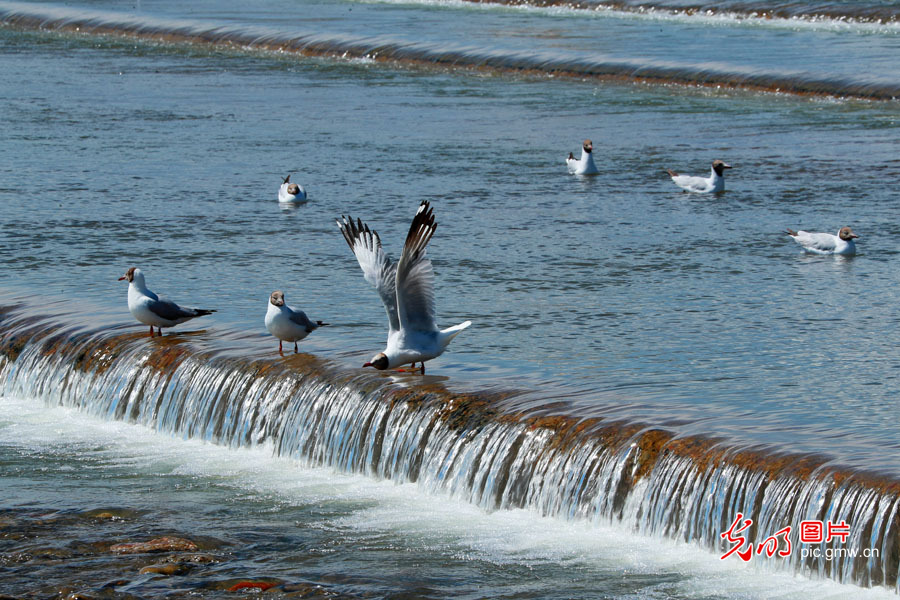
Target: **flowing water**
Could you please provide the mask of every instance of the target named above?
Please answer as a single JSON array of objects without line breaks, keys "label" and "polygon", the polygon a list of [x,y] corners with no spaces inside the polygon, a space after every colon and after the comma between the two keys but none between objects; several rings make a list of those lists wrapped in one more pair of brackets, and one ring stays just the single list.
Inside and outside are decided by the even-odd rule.
[{"label": "flowing water", "polygon": [[[900,179],[900,33],[897,2],[554,3],[382,2],[99,2],[0,2],[0,334],[0,593],[46,595],[65,586],[90,593],[219,595],[241,577],[267,577],[350,597],[895,597],[900,566],[900,429],[898,425],[897,183]],[[384,314],[333,222],[344,213],[370,223],[394,258],[420,199],[431,200],[439,226],[432,245],[439,325],[474,322],[421,377],[361,373],[358,367],[384,346]],[[752,542],[808,519],[849,523],[844,549],[877,550],[878,557],[803,558],[797,537],[790,557],[718,560],[729,547],[721,537],[738,512],[753,516]],[[215,559],[180,577],[137,575],[139,566],[97,548],[165,532],[206,539]],[[121,273],[141,266],[151,289],[218,312],[151,341],[127,311]],[[261,320],[273,289],[328,325],[301,342],[301,354],[280,357]],[[857,257],[803,256],[784,228],[834,232],[845,224],[861,235]],[[665,168],[704,175],[715,157],[730,162],[724,195],[684,195],[667,179]],[[601,175],[586,179],[567,175],[563,160],[591,137]],[[287,209],[276,202],[278,184],[290,172],[308,190],[310,202]]]}]

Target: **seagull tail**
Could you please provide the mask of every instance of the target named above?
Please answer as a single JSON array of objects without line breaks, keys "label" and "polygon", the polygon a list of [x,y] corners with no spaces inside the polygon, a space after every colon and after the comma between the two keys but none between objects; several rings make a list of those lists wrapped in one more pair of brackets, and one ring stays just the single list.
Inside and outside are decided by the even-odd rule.
[{"label": "seagull tail", "polygon": [[440,331],[440,337],[443,347],[446,347],[454,337],[473,323],[470,321],[466,321],[462,323]]},{"label": "seagull tail", "polygon": [[217,312],[215,309],[195,309],[196,313],[197,313],[196,316],[204,316]]}]

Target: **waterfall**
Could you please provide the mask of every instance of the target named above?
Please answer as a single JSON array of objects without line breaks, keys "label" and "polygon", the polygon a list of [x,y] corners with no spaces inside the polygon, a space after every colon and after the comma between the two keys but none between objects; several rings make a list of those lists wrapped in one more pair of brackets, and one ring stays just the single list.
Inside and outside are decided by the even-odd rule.
[{"label": "waterfall", "polygon": [[[767,566],[858,585],[898,588],[900,482],[834,465],[827,457],[786,455],[729,445],[728,441],[684,436],[649,425],[558,415],[503,411],[504,402],[519,392],[456,393],[435,382],[403,387],[377,374],[343,370],[307,354],[284,359],[236,356],[220,350],[197,350],[184,335],[155,338],[115,329],[67,329],[49,316],[35,316],[21,306],[0,307],[0,395],[28,397],[85,411],[99,417],[138,423],[172,436],[199,439],[231,447],[271,446],[277,455],[397,482],[413,482],[428,492],[461,498],[489,511],[520,507],[558,519],[613,523],[645,535],[679,539],[722,556],[732,546],[722,537],[739,513],[753,522],[741,535],[757,546],[788,525],[794,549],[787,557],[755,552],[751,559]],[[846,539],[800,545],[796,536],[803,522],[847,523]]]}]

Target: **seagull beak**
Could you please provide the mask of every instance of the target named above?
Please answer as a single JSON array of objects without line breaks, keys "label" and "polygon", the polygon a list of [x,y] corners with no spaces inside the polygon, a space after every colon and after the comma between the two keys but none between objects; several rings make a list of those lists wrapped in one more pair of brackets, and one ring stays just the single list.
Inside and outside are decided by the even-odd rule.
[{"label": "seagull beak", "polygon": [[125,278],[127,277],[123,276],[119,278],[118,277],[118,281],[121,281],[127,279]]},{"label": "seagull beak", "polygon": [[855,239],[861,237],[856,234],[851,234],[851,236],[850,237]]},{"label": "seagull beak", "polygon": [[374,366],[373,363],[369,362],[366,362],[363,366],[363,368],[368,367],[372,367]]},{"label": "seagull beak", "polygon": [[728,164],[723,163],[723,168],[730,169],[732,168],[732,166]]}]

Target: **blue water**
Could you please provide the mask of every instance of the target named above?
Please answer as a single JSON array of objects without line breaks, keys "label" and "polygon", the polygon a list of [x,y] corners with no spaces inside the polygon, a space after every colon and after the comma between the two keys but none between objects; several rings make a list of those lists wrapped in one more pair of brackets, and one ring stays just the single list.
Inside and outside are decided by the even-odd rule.
[{"label": "blue water", "polygon": [[[554,401],[555,410],[580,416],[614,416],[792,453],[821,453],[842,464],[899,475],[896,399],[900,390],[896,298],[900,225],[894,208],[900,171],[897,102],[805,96],[740,89],[554,76],[550,72],[464,67],[319,56],[5,27],[0,29],[0,286],[5,296],[111,326],[132,323],[118,277],[131,265],[144,269],[149,287],[180,302],[218,309],[217,314],[174,331],[202,331],[203,344],[253,331],[246,353],[272,355],[277,347],[261,323],[270,291],[284,289],[288,303],[332,324],[302,342],[303,349],[346,368],[356,368],[383,347],[386,323],[380,307],[333,222],[342,213],[361,218],[377,230],[394,258],[420,199],[431,200],[439,226],[429,250],[436,269],[438,324],[473,323],[428,370],[460,389],[510,388],[534,390],[520,402],[533,410]],[[792,20],[524,9],[461,4],[323,2],[203,3],[0,3],[0,11],[93,16],[100,22],[145,21],[151,34],[178,23],[226,25],[236,31],[321,36],[334,46],[374,37],[477,57],[492,52],[506,65],[530,64],[544,55],[568,64],[616,60],[652,67],[670,63],[695,75],[706,71],[837,82],[829,90],[871,85],[900,87],[900,33],[895,26],[824,19]],[[803,256],[784,228],[834,232],[845,224],[861,235],[858,257]],[[683,194],[667,179],[665,168],[704,175],[715,157],[731,163],[724,194],[714,197]],[[587,181],[567,175],[563,159],[591,137],[601,175]],[[286,211],[275,202],[278,185],[288,172],[309,191],[309,203]]]}]

